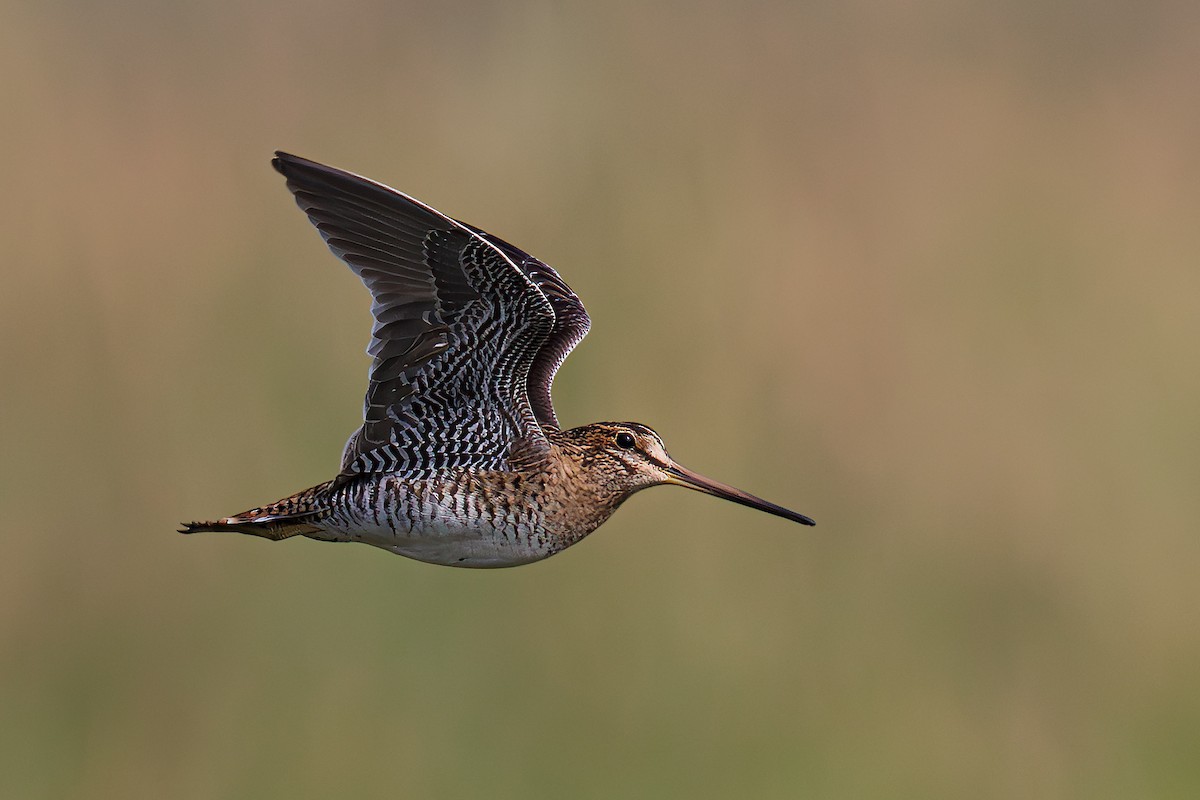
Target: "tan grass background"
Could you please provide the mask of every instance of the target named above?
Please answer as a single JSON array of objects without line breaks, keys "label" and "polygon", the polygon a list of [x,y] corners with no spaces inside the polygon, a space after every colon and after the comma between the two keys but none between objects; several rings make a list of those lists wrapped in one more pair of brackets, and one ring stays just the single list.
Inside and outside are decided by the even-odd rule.
[{"label": "tan grass background", "polygon": [[[10,2],[0,2],[0,236],[4,257],[0,311],[0,796],[15,798],[643,797],[972,798],[1190,798],[1200,794],[1200,45],[1200,10],[1186,2],[646,3]],[[326,252],[267,164],[276,147],[372,175],[514,242],[556,265],[590,306],[595,328],[558,380],[557,405],[567,425],[616,417],[655,424],[681,462],[816,517],[812,530],[676,489],[641,494],[589,540],[544,564],[490,573],[433,568],[363,547],[172,534],[178,520],[230,513],[328,478],[360,411],[368,323],[366,293]]]}]

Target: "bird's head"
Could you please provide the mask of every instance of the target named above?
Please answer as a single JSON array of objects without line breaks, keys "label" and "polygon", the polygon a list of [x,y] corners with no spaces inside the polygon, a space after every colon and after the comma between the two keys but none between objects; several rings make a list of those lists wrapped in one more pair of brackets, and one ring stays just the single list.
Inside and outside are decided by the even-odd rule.
[{"label": "bird's head", "polygon": [[636,422],[599,422],[559,433],[560,440],[572,450],[581,467],[598,483],[624,497],[643,488],[665,484],[682,486],[776,515],[806,525],[816,525],[811,518],[761,499],[738,489],[704,477],[680,465],[670,457],[659,435],[649,427]]}]

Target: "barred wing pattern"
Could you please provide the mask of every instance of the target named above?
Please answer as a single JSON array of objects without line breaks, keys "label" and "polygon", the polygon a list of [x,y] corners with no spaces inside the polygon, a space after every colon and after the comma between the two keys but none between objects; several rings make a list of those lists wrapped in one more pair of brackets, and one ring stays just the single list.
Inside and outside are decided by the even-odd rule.
[{"label": "barred wing pattern", "polygon": [[[364,423],[346,445],[339,483],[363,473],[398,472],[416,478],[455,468],[506,469],[511,446],[520,441],[525,451],[547,447],[541,424],[557,425],[549,401],[549,384],[558,365],[587,329],[587,316],[578,300],[550,268],[500,240],[446,216],[408,196],[368,179],[280,152],[273,163],[333,253],[358,275],[372,295],[373,337],[367,352],[374,357],[364,407]],[[530,380],[539,382],[531,400]]]},{"label": "barred wing pattern", "polygon": [[558,430],[559,425],[551,399],[552,382],[558,369],[569,354],[590,330],[590,319],[581,301],[551,267],[504,241],[473,226],[465,225],[472,231],[497,247],[533,281],[546,297],[554,311],[555,321],[548,340],[537,352],[527,381],[531,406],[538,421],[543,428]]}]

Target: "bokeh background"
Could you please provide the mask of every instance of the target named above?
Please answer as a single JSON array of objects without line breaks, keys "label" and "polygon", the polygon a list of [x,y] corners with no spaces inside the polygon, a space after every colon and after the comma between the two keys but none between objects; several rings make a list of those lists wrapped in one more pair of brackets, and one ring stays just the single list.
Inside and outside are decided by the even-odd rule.
[{"label": "bokeh background", "polygon": [[[227,798],[432,797],[1194,798],[1200,789],[1200,5],[1172,2],[504,3],[4,2],[0,2],[0,235],[4,256],[0,319],[0,796]],[[545,563],[491,573],[431,567],[361,546],[173,534],[178,521],[228,514],[327,479],[360,413],[369,325],[366,292],[326,251],[267,163],[277,147],[370,175],[502,236],[556,265],[589,305],[595,328],[558,378],[556,400],[565,424],[629,418],[655,424],[681,462],[816,517],[814,530],[674,488],[640,494],[590,539]]]}]

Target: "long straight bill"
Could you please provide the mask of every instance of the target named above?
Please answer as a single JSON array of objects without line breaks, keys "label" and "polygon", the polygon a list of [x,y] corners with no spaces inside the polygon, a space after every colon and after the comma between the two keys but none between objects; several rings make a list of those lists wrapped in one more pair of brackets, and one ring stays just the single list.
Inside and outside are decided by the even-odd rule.
[{"label": "long straight bill", "polygon": [[673,478],[670,483],[686,487],[775,515],[809,526],[815,526],[815,521],[807,516],[774,504],[731,486],[707,478],[676,464],[671,464],[665,469]]}]

